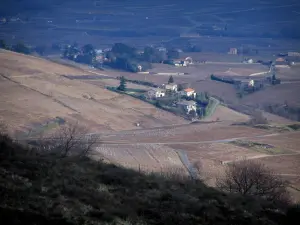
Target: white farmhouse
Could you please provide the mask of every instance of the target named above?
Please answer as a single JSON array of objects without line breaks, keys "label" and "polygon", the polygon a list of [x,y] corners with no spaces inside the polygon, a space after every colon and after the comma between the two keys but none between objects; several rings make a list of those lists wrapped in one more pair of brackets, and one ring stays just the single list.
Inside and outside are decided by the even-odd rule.
[{"label": "white farmhouse", "polygon": [[168,90],[177,92],[178,87],[177,84],[171,83],[166,85],[165,84],[165,89]]},{"label": "white farmhouse", "polygon": [[197,103],[194,101],[188,101],[184,100],[177,103],[177,105],[178,107],[182,107],[187,113],[187,115],[190,111],[194,110],[195,112],[197,109]]},{"label": "white farmhouse", "polygon": [[154,88],[148,91],[148,96],[151,98],[157,98],[164,97],[166,93],[167,92],[163,89],[158,88]]},{"label": "white farmhouse", "polygon": [[183,95],[189,97],[196,97],[196,93],[194,89],[190,88],[186,88],[188,89],[183,89],[185,90],[181,91],[181,95]]}]

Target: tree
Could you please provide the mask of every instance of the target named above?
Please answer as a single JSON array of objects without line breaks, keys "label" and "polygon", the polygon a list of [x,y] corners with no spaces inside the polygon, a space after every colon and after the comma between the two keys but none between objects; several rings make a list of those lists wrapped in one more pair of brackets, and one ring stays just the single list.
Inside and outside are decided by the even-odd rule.
[{"label": "tree", "polygon": [[40,55],[44,55],[44,54],[46,50],[46,46],[44,45],[39,45],[41,46],[37,46],[35,49],[36,52]]},{"label": "tree", "polygon": [[168,83],[169,84],[174,83],[174,80],[172,74],[169,78]]},{"label": "tree", "polygon": [[83,54],[87,54],[89,55],[96,56],[96,52],[93,46],[94,45],[88,44],[87,44],[83,46],[82,49]]},{"label": "tree", "polygon": [[227,192],[238,193],[244,195],[249,195],[262,197],[269,200],[277,202],[280,201],[288,201],[287,188],[287,183],[274,174],[274,173],[262,164],[258,162],[247,160],[243,160],[241,161],[232,163],[232,164],[227,166],[224,177],[218,179],[216,184],[218,188],[222,190]]},{"label": "tree", "polygon": [[5,41],[4,40],[0,40],[0,48],[4,49],[8,49],[8,47]]},{"label": "tree", "polygon": [[169,51],[168,49],[167,55],[168,59],[178,59],[179,57],[179,52],[175,49],[170,49]]},{"label": "tree", "polygon": [[20,53],[26,54],[30,54],[31,52],[30,48],[25,45],[24,43],[20,42],[18,43],[15,45],[14,45],[12,49],[13,49],[13,51]]},{"label": "tree", "polygon": [[73,60],[76,58],[80,51],[79,50],[78,45],[77,43],[73,43],[75,44],[65,46],[64,52],[63,53],[63,57],[68,59]]},{"label": "tree", "polygon": [[178,84],[178,88],[177,89],[178,91],[182,91],[184,88],[183,84]]},{"label": "tree", "polygon": [[159,63],[165,60],[166,59],[165,54],[165,53],[158,50],[152,47],[151,47],[148,46],[144,48],[143,59],[144,60],[151,63]]},{"label": "tree", "polygon": [[126,80],[124,76],[123,75],[120,79],[120,84],[117,89],[120,91],[125,91],[126,89]]},{"label": "tree", "polygon": [[38,146],[41,150],[48,151],[58,154],[60,157],[77,156],[85,156],[89,155],[92,148],[98,141],[98,136],[87,135],[88,131],[87,129],[78,125],[78,123],[72,123],[74,124],[65,125],[61,127],[49,138],[42,139],[42,137],[39,141]]},{"label": "tree", "polygon": [[116,53],[114,54],[124,55],[128,55],[130,57],[135,57],[137,55],[136,50],[136,49],[132,47],[122,43],[115,43],[112,48],[111,52]]}]

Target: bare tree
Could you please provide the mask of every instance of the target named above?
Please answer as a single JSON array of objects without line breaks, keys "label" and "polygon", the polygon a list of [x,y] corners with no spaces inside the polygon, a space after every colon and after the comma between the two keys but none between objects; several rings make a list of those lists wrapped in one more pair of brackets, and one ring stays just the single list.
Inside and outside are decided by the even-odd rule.
[{"label": "bare tree", "polygon": [[249,122],[250,125],[264,124],[268,124],[268,122],[266,118],[264,117],[262,112],[260,111],[256,111],[258,110],[254,111],[251,113],[251,117],[252,117],[250,121]]},{"label": "bare tree", "polygon": [[84,156],[89,155],[90,151],[91,151],[93,146],[97,143],[99,143],[98,137],[94,135],[87,135],[88,131],[86,128],[78,126],[78,122],[73,124],[63,126],[49,138],[41,138],[38,143],[39,148],[43,150],[58,153],[60,156],[65,157],[73,155],[80,156]]},{"label": "bare tree", "polygon": [[269,169],[261,163],[248,160],[243,160],[238,162],[233,163],[226,168],[224,177],[218,179],[216,184],[219,189],[227,192],[238,193],[245,195],[250,195],[262,197],[268,199],[268,200],[285,202],[289,200],[288,196],[287,187],[287,182],[283,181],[280,177],[276,175]]}]

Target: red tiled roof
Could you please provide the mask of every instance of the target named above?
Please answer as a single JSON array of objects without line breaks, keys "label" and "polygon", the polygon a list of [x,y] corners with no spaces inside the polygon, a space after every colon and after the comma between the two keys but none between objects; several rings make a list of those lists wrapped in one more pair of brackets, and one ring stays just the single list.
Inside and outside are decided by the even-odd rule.
[{"label": "red tiled roof", "polygon": [[277,57],[276,62],[284,62],[286,60],[283,58],[278,58]]},{"label": "red tiled roof", "polygon": [[184,89],[185,92],[191,92],[195,91],[195,90],[191,88]]}]

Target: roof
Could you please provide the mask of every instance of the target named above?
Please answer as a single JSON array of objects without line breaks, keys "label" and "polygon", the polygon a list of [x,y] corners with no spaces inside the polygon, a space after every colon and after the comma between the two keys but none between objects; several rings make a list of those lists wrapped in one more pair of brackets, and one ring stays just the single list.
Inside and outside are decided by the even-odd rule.
[{"label": "roof", "polygon": [[190,100],[192,101],[181,100],[183,101],[181,101],[176,104],[181,105],[195,105],[196,103],[197,102]]},{"label": "roof", "polygon": [[165,90],[160,88],[153,88],[151,89],[150,90],[150,91],[163,92],[165,92]]},{"label": "roof", "polygon": [[278,58],[277,57],[276,62],[284,62],[286,60],[283,58]]},{"label": "roof", "polygon": [[171,84],[166,84],[165,87],[169,86],[173,86],[171,87],[176,86],[178,85],[174,83],[173,83],[169,83]]},{"label": "roof", "polygon": [[195,91],[195,90],[191,88],[184,89],[185,92],[191,92]]}]

